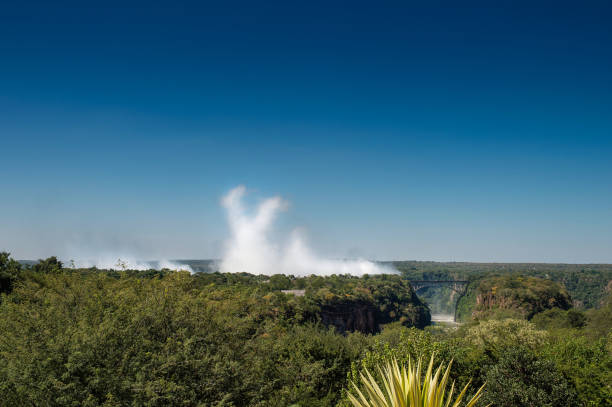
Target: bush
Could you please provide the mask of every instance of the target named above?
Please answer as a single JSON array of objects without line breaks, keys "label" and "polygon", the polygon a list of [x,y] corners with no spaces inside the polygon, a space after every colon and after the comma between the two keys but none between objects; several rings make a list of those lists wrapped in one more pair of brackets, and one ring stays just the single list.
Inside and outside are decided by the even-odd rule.
[{"label": "bush", "polygon": [[505,349],[496,364],[489,367],[485,375],[487,386],[483,397],[483,401],[499,407],[530,407],[537,406],[560,407],[570,407],[579,406],[575,390],[556,366],[553,361],[545,358],[538,358],[533,351],[527,348],[518,346]]},{"label": "bush", "polygon": [[480,322],[479,324],[466,328],[465,340],[480,349],[498,352],[508,347],[515,346],[522,346],[531,349],[535,349],[547,342],[548,335],[546,331],[538,330],[533,323],[524,320],[516,319],[507,319],[503,320],[492,320]]},{"label": "bush", "polygon": [[21,264],[10,257],[10,253],[6,252],[0,252],[0,294],[5,293],[9,293],[11,292],[16,281],[17,281],[22,270]]},{"label": "bush", "polygon": [[578,329],[584,327],[587,321],[585,314],[580,311],[572,309],[568,310],[562,310],[558,308],[554,308],[537,314],[531,320],[539,329],[563,329],[574,328]]},{"label": "bush", "polygon": [[611,345],[612,335],[592,341],[589,337],[575,335],[571,330],[560,331],[549,346],[543,348],[543,354],[550,360],[554,360],[560,371],[564,374],[577,390],[579,400],[581,405],[591,407],[612,405],[612,349]]}]

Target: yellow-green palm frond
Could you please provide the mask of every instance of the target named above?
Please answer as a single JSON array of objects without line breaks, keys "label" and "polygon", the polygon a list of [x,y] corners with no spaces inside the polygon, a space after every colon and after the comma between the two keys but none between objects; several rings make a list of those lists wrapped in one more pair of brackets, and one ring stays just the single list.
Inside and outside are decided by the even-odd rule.
[{"label": "yellow-green palm frond", "polygon": [[[378,368],[381,379],[380,385],[366,368],[360,376],[362,385],[361,389],[356,383],[352,383],[355,394],[348,392],[348,398],[354,407],[459,407],[462,403],[470,383],[466,385],[453,401],[453,394],[455,389],[454,382],[450,385],[450,391],[447,390],[452,360],[445,368],[443,364],[434,369],[434,355],[432,355],[423,378],[422,373],[422,364],[420,359],[414,365],[410,359],[407,366],[398,364],[397,360],[393,359],[383,366]],[[480,398],[484,387],[484,384],[464,406],[473,407]]]}]

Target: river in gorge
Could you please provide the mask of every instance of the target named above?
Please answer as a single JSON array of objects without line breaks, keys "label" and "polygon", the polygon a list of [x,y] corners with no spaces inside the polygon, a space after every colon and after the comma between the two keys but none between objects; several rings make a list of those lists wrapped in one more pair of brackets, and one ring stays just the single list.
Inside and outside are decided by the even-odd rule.
[{"label": "river in gorge", "polygon": [[454,320],[454,315],[450,314],[439,314],[433,313],[432,312],[431,317],[432,324],[437,325],[445,325],[456,326],[460,324],[456,322]]}]

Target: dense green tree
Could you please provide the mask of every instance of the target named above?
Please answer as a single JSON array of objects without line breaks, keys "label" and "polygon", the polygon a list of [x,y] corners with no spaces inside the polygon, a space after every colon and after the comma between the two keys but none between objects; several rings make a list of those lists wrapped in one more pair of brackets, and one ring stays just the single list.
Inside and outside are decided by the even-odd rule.
[{"label": "dense green tree", "polygon": [[586,324],[586,317],[582,311],[571,309],[567,311],[567,315],[569,326],[572,328],[581,328],[585,326]]},{"label": "dense green tree", "polygon": [[581,328],[585,326],[587,322],[587,318],[584,312],[574,309],[566,310],[562,310],[558,308],[554,308],[537,314],[531,320],[538,328],[545,329],[552,329]]},{"label": "dense green tree", "polygon": [[475,325],[466,327],[464,340],[480,349],[492,352],[496,352],[515,345],[535,349],[547,343],[548,335],[546,331],[536,329],[534,324],[524,320],[514,319],[505,319],[501,320],[493,320],[483,321]]},{"label": "dense green tree", "polygon": [[20,263],[10,257],[10,253],[6,252],[0,252],[0,294],[5,293],[9,293],[12,289],[20,274],[22,270]]},{"label": "dense green tree", "polygon": [[279,274],[271,276],[268,282],[270,288],[277,290],[281,290],[285,289],[285,290],[293,288],[293,283],[291,279],[291,278],[282,274]]},{"label": "dense green tree", "polygon": [[577,390],[581,405],[590,407],[601,406],[612,406],[612,348],[610,344],[612,340],[612,335],[594,340],[582,334],[576,334],[576,330],[565,329],[567,330],[557,330],[549,345],[542,348],[541,353],[555,363]]},{"label": "dense green tree", "polygon": [[32,271],[39,273],[59,273],[63,270],[63,266],[62,262],[58,260],[55,256],[53,256],[43,260],[41,259],[38,263],[33,266]]},{"label": "dense green tree", "polygon": [[483,401],[499,407],[570,407],[579,406],[575,390],[552,360],[536,356],[534,352],[528,348],[518,346],[507,348],[501,355],[498,361],[487,369],[485,376],[487,385],[483,397]]}]

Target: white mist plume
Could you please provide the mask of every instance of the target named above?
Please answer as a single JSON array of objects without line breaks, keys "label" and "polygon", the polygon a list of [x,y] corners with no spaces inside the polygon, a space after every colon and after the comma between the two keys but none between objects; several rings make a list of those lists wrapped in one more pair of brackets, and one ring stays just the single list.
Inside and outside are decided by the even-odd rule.
[{"label": "white mist plume", "polygon": [[278,213],[287,207],[286,201],[279,197],[268,198],[259,204],[254,214],[250,216],[246,213],[243,203],[243,199],[247,189],[243,186],[238,186],[230,191],[222,200],[222,205],[226,208],[231,235],[227,243],[226,250],[220,266],[220,272],[244,272],[269,275],[276,274],[283,274],[300,276],[311,275],[351,274],[356,275],[390,273],[395,272],[391,268],[385,267],[363,259],[351,260],[334,260],[320,258],[307,246],[297,230],[292,233],[287,245],[279,246],[271,242],[268,235],[274,220]]},{"label": "white mist plume", "polygon": [[[58,255],[65,265],[69,267],[73,266],[77,268],[88,268],[95,267],[102,270],[142,270],[157,269],[184,270],[193,273],[192,269],[189,265],[174,261],[168,260],[164,257],[154,255],[155,251],[147,244],[140,244],[140,241],[118,235],[111,235],[87,234],[74,235],[66,244],[64,250]],[[157,259],[155,260],[142,260],[144,259]]]},{"label": "white mist plume", "polygon": [[[193,273],[192,268],[188,265],[165,260],[153,261],[144,261],[135,259],[130,256],[121,256],[109,254],[94,257],[85,259],[80,258],[73,260],[75,268],[86,268],[95,267],[99,269],[110,270],[144,270],[155,269],[159,270],[164,269],[190,271],[188,272]],[[65,264],[69,266],[71,265],[71,261],[65,262]]]}]

